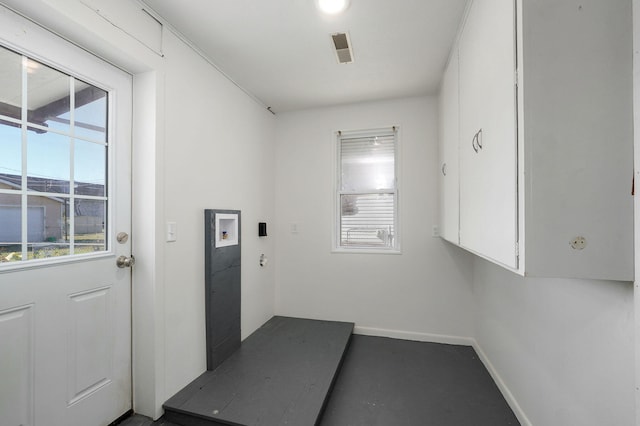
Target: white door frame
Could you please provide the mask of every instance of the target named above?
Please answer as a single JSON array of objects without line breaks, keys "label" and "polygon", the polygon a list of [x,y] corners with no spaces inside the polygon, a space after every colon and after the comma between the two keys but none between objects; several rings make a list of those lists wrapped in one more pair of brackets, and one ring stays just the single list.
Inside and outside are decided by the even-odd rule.
[{"label": "white door frame", "polygon": [[634,208],[634,241],[635,263],[634,304],[634,317],[635,325],[634,329],[635,351],[635,412],[636,424],[640,425],[640,54],[638,49],[640,48],[640,0],[633,0],[632,4],[633,18],[633,99],[634,121],[634,179],[635,185]]}]

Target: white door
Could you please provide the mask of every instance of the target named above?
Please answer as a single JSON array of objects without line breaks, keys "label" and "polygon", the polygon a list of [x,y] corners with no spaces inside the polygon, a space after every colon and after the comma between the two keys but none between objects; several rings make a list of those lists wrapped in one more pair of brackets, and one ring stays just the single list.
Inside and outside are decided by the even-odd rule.
[{"label": "white door", "polygon": [[[0,241],[0,426],[80,426],[107,425],[131,408],[131,269],[116,267],[117,256],[131,256],[131,239],[117,238],[118,233],[131,233],[130,157],[131,153],[131,77],[0,6],[0,179],[0,205],[13,206],[20,211],[20,219],[0,223],[0,227],[19,227],[11,231],[3,230],[0,235],[19,236],[18,241]],[[41,238],[31,238],[34,224],[28,213],[35,208],[45,216],[39,220]]]}]

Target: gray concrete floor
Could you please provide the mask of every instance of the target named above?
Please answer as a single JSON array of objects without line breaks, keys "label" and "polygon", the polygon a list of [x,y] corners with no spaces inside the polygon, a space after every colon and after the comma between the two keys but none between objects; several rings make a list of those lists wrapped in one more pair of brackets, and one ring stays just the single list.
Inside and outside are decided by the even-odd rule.
[{"label": "gray concrete floor", "polygon": [[117,426],[180,426],[163,420],[162,418],[155,422],[151,419],[140,415],[134,415],[127,419]]},{"label": "gray concrete floor", "polygon": [[[422,426],[426,425],[449,426],[469,425],[480,426],[514,426],[520,424],[472,347],[417,342],[354,335],[319,426]],[[161,419],[155,422],[141,416],[133,416],[118,426],[179,426]]]},{"label": "gray concrete floor", "polygon": [[419,342],[355,335],[352,341],[326,407],[320,426],[422,426],[426,425],[449,426],[471,425],[476,426],[514,426],[520,424],[472,347]]}]

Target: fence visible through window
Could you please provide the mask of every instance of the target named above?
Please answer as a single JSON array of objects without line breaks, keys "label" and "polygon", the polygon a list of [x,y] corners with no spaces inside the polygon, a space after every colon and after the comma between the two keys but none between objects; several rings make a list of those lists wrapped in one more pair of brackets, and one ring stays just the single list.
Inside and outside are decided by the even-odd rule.
[{"label": "fence visible through window", "polygon": [[398,249],[397,230],[398,212],[397,197],[397,128],[357,132],[338,132],[338,178],[337,249]]}]

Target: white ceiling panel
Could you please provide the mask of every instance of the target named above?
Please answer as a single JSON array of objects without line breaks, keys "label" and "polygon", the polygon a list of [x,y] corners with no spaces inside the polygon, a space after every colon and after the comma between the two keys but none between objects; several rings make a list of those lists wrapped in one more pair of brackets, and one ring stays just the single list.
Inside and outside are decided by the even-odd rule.
[{"label": "white ceiling panel", "polygon": [[[340,104],[436,93],[448,55],[464,10],[466,0],[352,0],[346,12],[339,16],[324,16],[316,9],[314,0],[145,0],[145,4],[193,44],[234,81],[276,112]],[[348,32],[355,62],[338,65],[331,35],[337,32]]]}]

